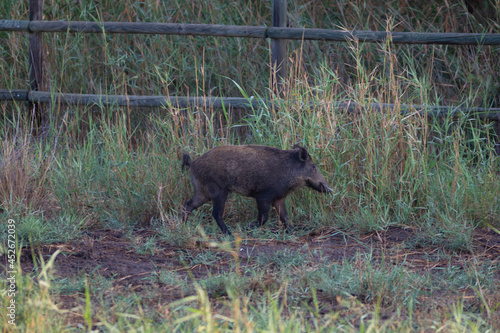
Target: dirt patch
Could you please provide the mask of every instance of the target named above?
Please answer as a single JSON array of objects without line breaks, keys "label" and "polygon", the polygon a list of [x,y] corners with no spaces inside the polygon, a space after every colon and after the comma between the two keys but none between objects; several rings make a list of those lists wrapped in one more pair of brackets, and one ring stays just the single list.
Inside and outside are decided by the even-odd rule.
[{"label": "dirt patch", "polygon": [[[32,272],[35,268],[32,252],[38,258],[40,253],[46,260],[58,250],[62,251],[55,260],[55,277],[72,279],[84,273],[88,276],[95,274],[111,279],[114,290],[122,288],[124,292],[132,290],[136,292],[153,287],[162,301],[168,302],[186,296],[174,286],[164,285],[159,278],[155,281],[154,272],[171,271],[181,276],[191,276],[198,279],[234,268],[234,257],[237,252],[240,267],[254,265],[257,258],[263,259],[280,252],[297,252],[312,257],[338,263],[355,256],[359,253],[372,253],[372,260],[405,265],[407,269],[424,272],[452,264],[461,267],[475,261],[487,260],[496,262],[500,255],[500,235],[489,229],[477,229],[474,234],[474,246],[472,251],[450,252],[446,253],[446,260],[443,259],[443,248],[429,246],[420,248],[413,246],[416,232],[413,228],[392,227],[383,232],[376,232],[361,236],[350,235],[333,229],[324,229],[316,230],[291,242],[282,242],[274,240],[250,239],[243,240],[236,252],[230,252],[211,248],[209,243],[199,242],[191,248],[185,249],[160,241],[155,245],[155,250],[148,253],[139,252],[134,244],[145,242],[156,234],[151,230],[137,231],[127,238],[123,233],[117,230],[99,230],[88,232],[81,238],[64,244],[55,244],[42,246],[35,250],[25,249],[21,258],[22,269],[24,273]],[[187,259],[210,249],[212,257],[209,264]],[[80,295],[66,296],[62,300],[69,309],[79,303]],[[500,279],[500,274],[497,270],[494,277]],[[439,250],[442,255],[435,255]],[[6,270],[2,265],[1,270]]]},{"label": "dirt patch", "polygon": [[[179,258],[186,250],[160,241],[157,246],[158,250],[151,254],[139,254],[132,244],[121,231],[107,229],[88,232],[80,239],[64,244],[54,244],[42,246],[35,250],[45,258],[49,257],[57,250],[62,250],[55,261],[57,275],[63,277],[71,277],[81,272],[95,272],[107,277],[114,277],[117,283],[135,284],[142,276],[161,269],[180,271],[200,271],[203,265],[187,267],[185,262],[181,262]],[[247,259],[268,256],[281,251],[295,251],[316,256],[325,256],[332,262],[339,262],[352,257],[358,253],[367,253],[373,251],[375,259],[381,254],[387,259],[397,261],[405,260],[408,265],[415,269],[430,269],[450,263],[448,259],[444,262],[432,260],[432,254],[441,249],[437,247],[413,248],[409,249],[407,245],[415,240],[415,232],[412,228],[392,227],[383,232],[376,232],[359,237],[349,235],[333,229],[317,230],[292,242],[251,239],[243,241],[239,248],[238,255],[243,264]],[[489,229],[477,229],[474,234],[474,247],[473,251],[449,252],[453,262],[458,264],[471,260],[475,256],[477,260],[486,259],[494,260],[500,257],[500,235]],[[23,272],[31,272],[34,267],[31,251],[25,250],[21,258]],[[134,240],[154,237],[154,231],[144,230],[134,233]],[[223,268],[232,255],[221,251],[218,262]],[[188,249],[192,252],[201,251],[209,245],[199,241],[196,248]]]}]

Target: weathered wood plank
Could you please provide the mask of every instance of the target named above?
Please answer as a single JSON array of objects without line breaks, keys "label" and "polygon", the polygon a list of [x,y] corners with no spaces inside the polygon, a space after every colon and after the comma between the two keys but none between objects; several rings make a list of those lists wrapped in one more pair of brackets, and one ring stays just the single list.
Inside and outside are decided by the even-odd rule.
[{"label": "weathered wood plank", "polygon": [[32,101],[47,103],[55,102],[56,103],[91,105],[113,105],[124,106],[147,107],[160,107],[164,106],[182,108],[197,106],[211,108],[222,108],[223,103],[225,107],[250,108],[249,102],[245,98],[229,97],[225,98],[215,97],[192,97],[170,96],[148,96],[126,95],[101,95],[56,93],[52,95],[47,92],[39,92],[33,91],[28,94],[28,99]]},{"label": "weathered wood plank", "polygon": [[[222,108],[223,103],[226,108],[231,107],[246,109],[273,105],[277,107],[282,102],[253,99],[249,101],[244,98],[234,97],[195,97],[173,96],[148,96],[126,95],[103,95],[81,94],[54,93],[37,91],[0,89],[0,100],[22,100],[43,103],[56,103],[86,105],[92,105],[150,107],[173,107],[182,108],[193,107]],[[316,103],[311,103],[310,107],[319,104],[329,108],[345,110],[352,112],[385,112],[399,108],[402,115],[408,115],[416,113],[433,117],[442,117],[451,114],[456,116],[469,113],[484,119],[491,119],[500,120],[500,108],[467,107],[451,106],[411,105],[405,104],[397,105],[385,103],[372,103],[367,106],[362,106],[354,102],[345,101],[337,102],[322,102]]]},{"label": "weathered wood plank", "polygon": [[393,44],[437,44],[460,45],[500,45],[500,34],[464,33],[428,33],[406,32],[361,31],[347,31],[323,29],[282,28],[270,27],[267,32],[269,37],[274,38],[283,38],[299,40],[313,40],[336,41],[358,40],[361,42],[385,42],[387,38],[392,38]]},{"label": "weathered wood plank", "polygon": [[0,89],[0,100],[13,100],[24,101],[28,101],[28,90],[16,90],[4,89]]},{"label": "weathered wood plank", "polygon": [[[42,45],[42,33],[30,31],[29,36],[29,55],[28,59],[29,73],[29,78],[30,90],[35,91],[42,89],[43,79],[42,70],[43,66]],[[44,126],[45,118],[43,107],[40,103],[29,101],[28,107],[34,127],[35,134],[37,134],[42,126]],[[42,20],[42,8],[43,0],[30,0],[29,17],[30,23],[34,20]]]},{"label": "weathered wood plank", "polygon": [[299,28],[240,26],[196,24],[121,22],[105,22],[53,21],[31,21],[0,20],[0,31],[26,31],[30,30],[34,32],[68,32],[102,33],[103,27],[107,33],[165,34],[170,35],[188,35],[234,37],[269,38],[281,39],[339,41],[341,42],[356,39],[362,42],[383,42],[390,36],[394,44],[437,44],[460,45],[500,45],[500,34],[496,33],[485,34],[481,33],[429,33],[407,32],[363,31],[344,31],[340,30]]},{"label": "weathered wood plank", "polygon": [[[272,78],[272,85],[273,89],[277,89],[278,94],[282,90],[281,86],[287,71],[286,61],[287,45],[287,40],[272,38],[271,45],[271,66],[272,70],[271,74]],[[273,27],[286,27],[287,21],[287,0],[273,0],[272,23]]]},{"label": "weathered wood plank", "polygon": [[28,31],[29,21],[11,20],[0,20],[0,31]]},{"label": "weathered wood plank", "polygon": [[190,24],[158,23],[120,22],[104,22],[100,23],[96,22],[62,21],[54,21],[50,22],[44,21],[30,22],[29,29],[32,31],[55,32],[71,32],[94,33],[102,33],[104,29],[108,33],[124,33],[147,34],[187,35],[210,36],[239,37],[265,38],[266,27],[241,26],[229,25]]}]

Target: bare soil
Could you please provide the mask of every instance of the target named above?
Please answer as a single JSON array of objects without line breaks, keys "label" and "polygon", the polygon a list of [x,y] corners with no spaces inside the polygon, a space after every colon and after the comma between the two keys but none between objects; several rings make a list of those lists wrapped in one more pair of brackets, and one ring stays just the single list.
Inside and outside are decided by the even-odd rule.
[{"label": "bare soil", "polygon": [[[451,265],[463,268],[473,262],[487,261],[497,263],[500,257],[500,235],[489,229],[477,229],[474,233],[474,246],[472,250],[454,252],[438,247],[429,246],[421,247],[415,246],[416,231],[412,228],[390,227],[385,231],[372,233],[360,236],[349,235],[334,229],[324,229],[316,230],[292,242],[282,242],[274,240],[246,239],[240,245],[238,250],[233,253],[220,250],[217,254],[216,261],[209,265],[199,264],[188,266],[180,258],[182,253],[196,254],[209,248],[209,243],[198,242],[188,249],[178,247],[159,241],[153,254],[139,254],[132,242],[121,231],[108,229],[91,231],[79,239],[63,244],[61,243],[41,246],[33,251],[25,249],[21,257],[22,271],[28,273],[36,269],[31,253],[38,257],[40,253],[46,260],[57,250],[61,250],[55,261],[55,277],[72,279],[84,273],[88,276],[100,275],[111,279],[114,291],[120,290],[124,293],[132,291],[136,293],[153,289],[158,298],[167,303],[185,296],[176,286],[163,285],[159,279],[150,278],[154,272],[165,271],[174,271],[181,275],[190,275],[197,279],[213,275],[218,271],[223,272],[234,268],[234,253],[238,254],[240,267],[247,265],[255,265],[255,258],[268,256],[279,251],[297,251],[310,256],[321,256],[329,262],[341,262],[345,259],[354,257],[358,253],[373,253],[373,260],[392,264],[397,265],[401,264],[410,270],[424,273]],[[61,295],[61,305],[68,309],[82,304],[82,292],[71,295]],[[156,234],[151,230],[140,230],[133,233],[134,243],[141,239],[145,241]],[[496,271],[494,278],[500,280],[500,272]]]}]

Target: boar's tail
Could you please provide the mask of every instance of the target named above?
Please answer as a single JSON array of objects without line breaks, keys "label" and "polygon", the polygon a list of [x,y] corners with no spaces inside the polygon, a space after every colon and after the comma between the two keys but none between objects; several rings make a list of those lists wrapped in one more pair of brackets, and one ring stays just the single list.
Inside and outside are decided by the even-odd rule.
[{"label": "boar's tail", "polygon": [[189,169],[191,165],[191,158],[188,154],[184,154],[182,159],[182,163],[181,170],[184,171],[185,169]]}]

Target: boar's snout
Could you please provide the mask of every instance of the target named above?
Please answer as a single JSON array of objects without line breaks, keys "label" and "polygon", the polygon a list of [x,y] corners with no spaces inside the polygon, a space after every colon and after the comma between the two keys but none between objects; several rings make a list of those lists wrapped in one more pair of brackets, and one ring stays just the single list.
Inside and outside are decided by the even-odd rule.
[{"label": "boar's snout", "polygon": [[328,185],[326,181],[323,177],[322,175],[318,175],[320,179],[318,179],[308,180],[307,185],[311,188],[321,193],[329,193],[333,192],[333,189]]},{"label": "boar's snout", "polygon": [[329,193],[333,192],[333,189],[329,187],[326,183],[322,183],[321,185],[320,183],[320,192],[323,193]]}]

